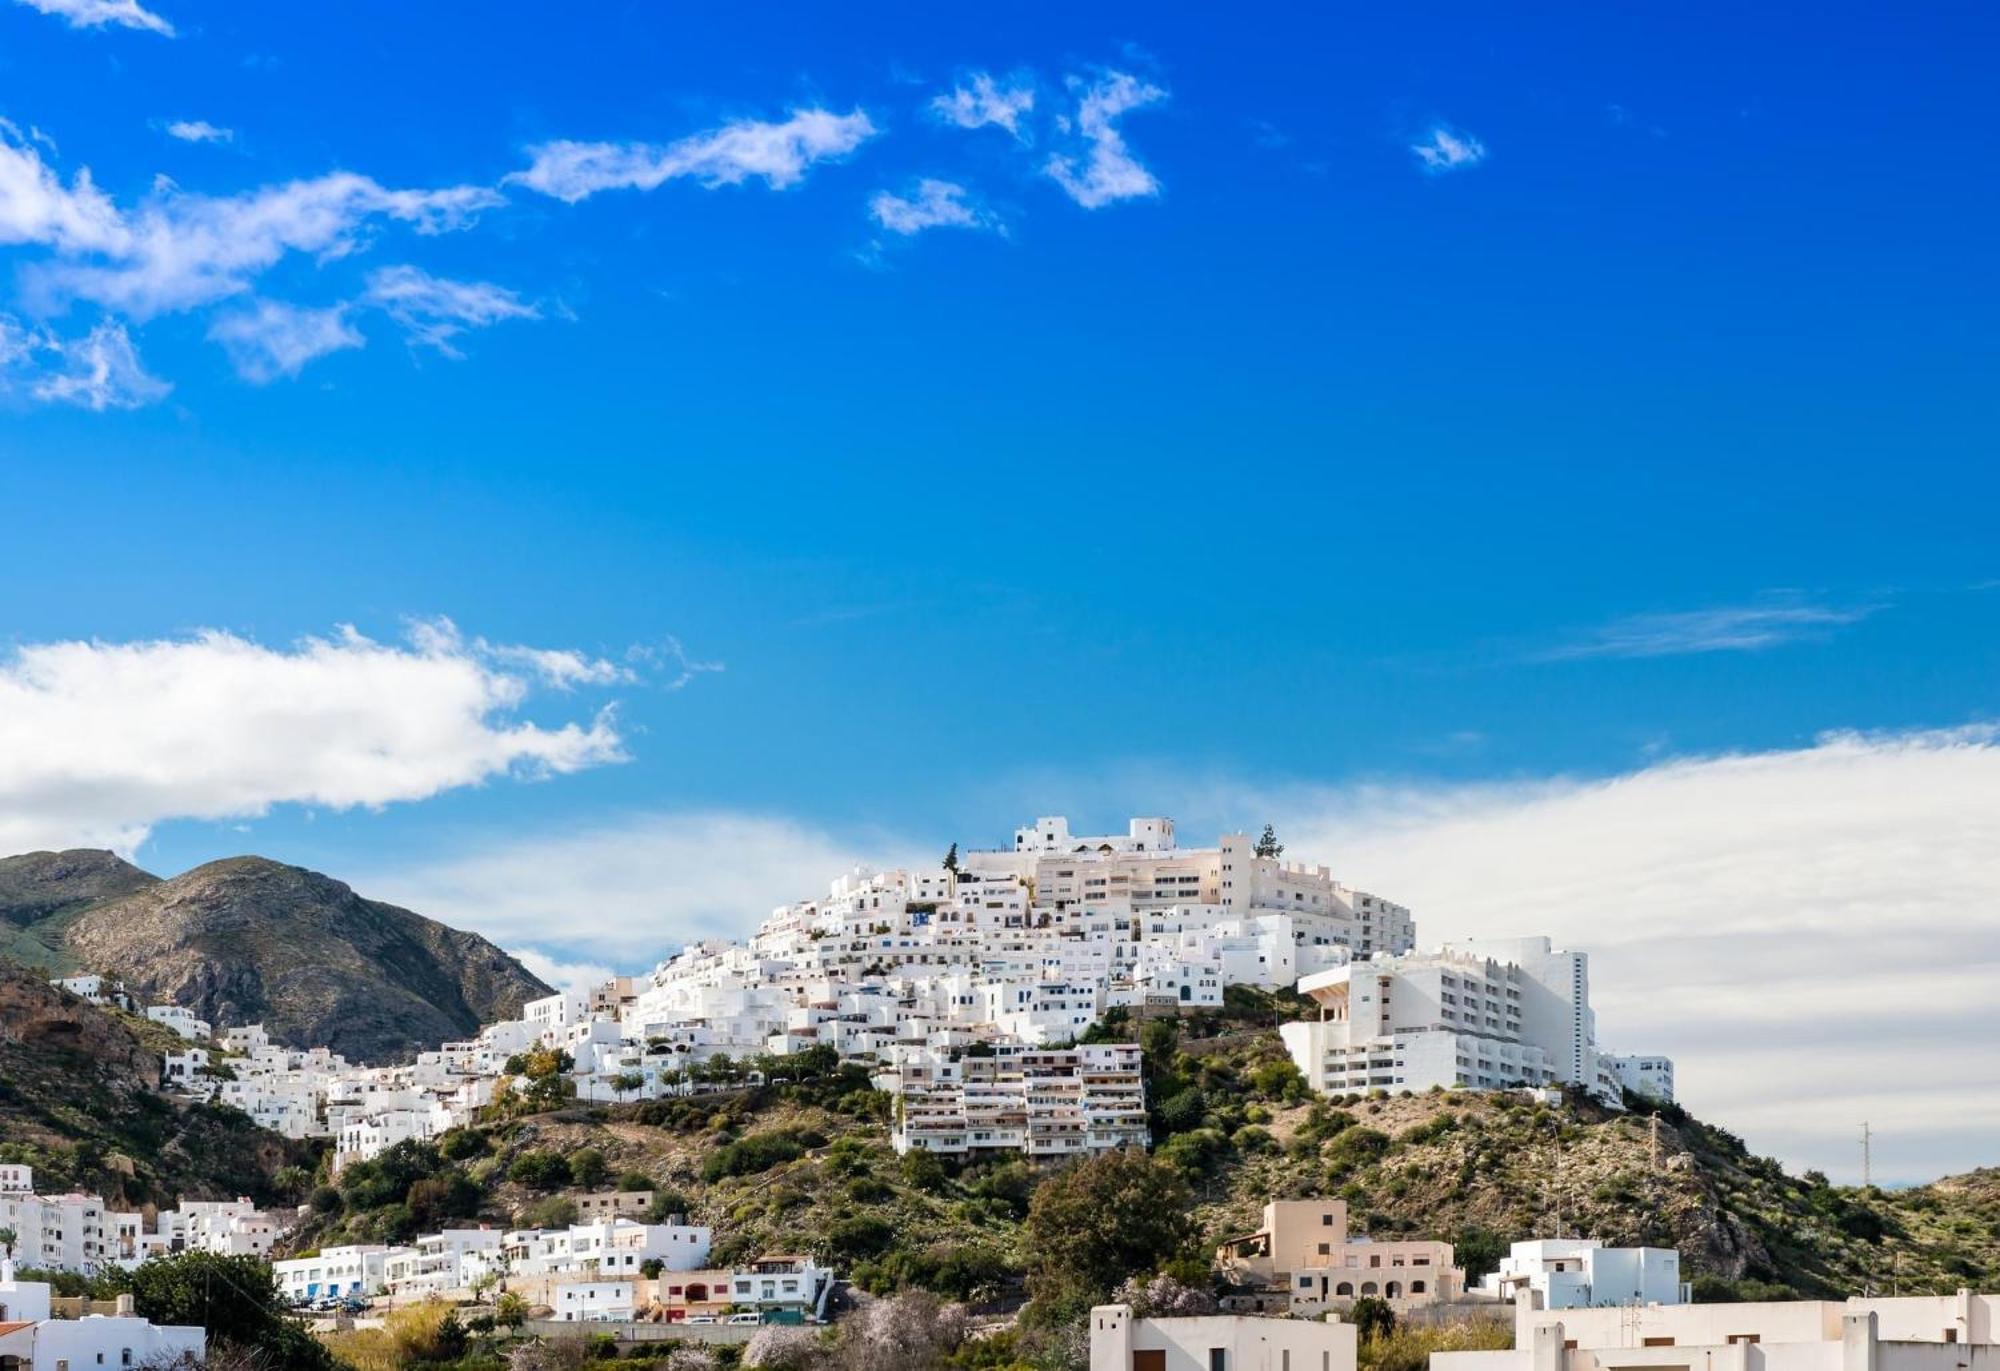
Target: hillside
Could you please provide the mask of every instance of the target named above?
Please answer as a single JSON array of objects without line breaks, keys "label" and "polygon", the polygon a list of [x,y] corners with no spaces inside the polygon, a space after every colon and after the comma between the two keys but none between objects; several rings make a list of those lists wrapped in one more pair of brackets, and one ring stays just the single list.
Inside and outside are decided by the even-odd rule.
[{"label": "hillside", "polygon": [[[1509,1241],[1555,1233],[1558,1200],[1563,1234],[1678,1247],[1702,1298],[1761,1297],[1780,1287],[1803,1296],[1842,1294],[1894,1281],[1902,1291],[1947,1290],[2000,1277],[2000,1172],[1980,1172],[1893,1194],[1792,1177],[1727,1134],[1669,1108],[1654,1113],[1613,1114],[1584,1101],[1549,1107],[1519,1095],[1442,1094],[1310,1101],[1267,1026],[1284,1003],[1231,994],[1250,1020],[1188,1026],[1221,1035],[1192,1040],[1155,1024],[1146,1032],[1159,1156],[1193,1186],[1204,1245],[1252,1228],[1264,1198],[1337,1194],[1347,1199],[1355,1232],[1447,1236],[1476,1275],[1490,1268]],[[446,1137],[440,1155],[414,1156],[343,1177],[340,1191],[321,1191],[321,1216],[297,1241],[392,1240],[442,1214],[512,1223],[560,1209],[566,1166],[586,1157],[586,1185],[646,1181],[716,1230],[718,1259],[801,1249],[835,1261],[867,1289],[918,1285],[957,1299],[1015,1298],[1029,1260],[1021,1230],[1030,1195],[1044,1173],[1018,1160],[960,1168],[926,1157],[897,1159],[888,1145],[885,1101],[853,1068],[684,1100],[545,1112]],[[412,1200],[405,1195],[420,1177],[433,1182]]]},{"label": "hillside", "polygon": [[69,970],[73,964],[61,946],[61,932],[72,915],[89,905],[133,893],[157,882],[158,878],[104,850],[81,849],[58,852],[45,851],[0,858],[0,954],[22,963],[57,970]]},{"label": "hillside", "polygon": [[170,1203],[180,1198],[228,1198],[246,1194],[265,1201],[296,1199],[296,1172],[285,1177],[286,1168],[311,1167],[314,1151],[254,1125],[237,1111],[205,1105],[179,1105],[157,1094],[162,1050],[176,1041],[159,1026],[113,1011],[96,1008],[48,984],[40,975],[0,964],[0,1161],[25,1162],[36,1167],[38,1187],[48,1193],[81,1187],[124,1207]]},{"label": "hillside", "polygon": [[345,884],[321,874],[253,856],[213,862],[166,880],[155,879],[104,852],[35,853],[0,864],[0,915],[8,920],[6,951],[18,961],[116,974],[141,998],[184,1005],[214,1023],[263,1022],[277,1040],[300,1046],[327,1046],[360,1061],[402,1058],[515,1013],[523,1002],[549,990],[514,959],[477,935],[455,930],[399,907],[362,898]]}]

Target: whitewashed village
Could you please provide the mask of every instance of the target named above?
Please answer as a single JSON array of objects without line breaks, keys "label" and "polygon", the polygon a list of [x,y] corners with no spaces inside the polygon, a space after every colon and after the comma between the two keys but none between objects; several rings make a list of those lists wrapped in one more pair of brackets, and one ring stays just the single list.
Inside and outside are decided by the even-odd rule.
[{"label": "whitewashed village", "polygon": [[[1074,834],[1063,817],[1042,817],[998,849],[952,849],[934,870],[848,871],[821,896],[776,909],[746,941],[692,944],[652,970],[528,1002],[515,1017],[397,1065],[357,1065],[326,1049],[278,1045],[259,1024],[210,1025],[179,1006],[125,1003],[182,1040],[163,1062],[163,1090],[229,1107],[290,1140],[326,1140],[326,1180],[407,1143],[442,1139],[534,1099],[612,1106],[701,1098],[793,1071],[857,1067],[879,1095],[893,1151],[951,1161],[1017,1156],[1039,1170],[1150,1145],[1143,1048],[1099,1033],[1106,1022],[1168,1022],[1223,1009],[1233,987],[1301,996],[1311,1012],[1269,1029],[1312,1097],[1332,1102],[1463,1091],[1622,1110],[1631,1099],[1673,1103],[1673,1063],[1663,1055],[1606,1050],[1591,1006],[1588,953],[1536,936],[1423,945],[1411,910],[1286,857],[1274,834],[1225,833],[1213,847],[1182,846],[1170,818],[1133,818],[1123,834]],[[1440,1352],[1432,1371],[1944,1371],[1996,1365],[1993,1299],[1969,1294],[1695,1305],[1677,1253],[1548,1232],[1512,1243],[1495,1268],[1469,1281],[1446,1234],[1352,1234],[1348,1198],[1271,1196],[1257,1226],[1212,1250],[1213,1294],[1135,1297],[1090,1309],[1086,1349],[1092,1371],[1352,1371],[1370,1310],[1428,1322],[1476,1316],[1511,1328],[1512,1347]],[[200,1358],[201,1329],[150,1325],[119,1308],[54,1319],[50,1289],[16,1270],[96,1274],[191,1250],[267,1261],[286,1303],[328,1327],[356,1328],[413,1305],[482,1309],[511,1298],[518,1325],[555,1337],[572,1325],[639,1352],[679,1340],[752,1366],[855,1307],[842,1271],[802,1252],[755,1252],[717,1263],[718,1234],[642,1184],[577,1188],[559,1225],[442,1227],[409,1241],[289,1250],[286,1236],[308,1213],[219,1199],[148,1213],[120,1212],[90,1194],[40,1194],[30,1167],[0,1164],[0,1228],[11,1257],[0,1277],[0,1371]],[[129,1002],[111,967],[60,979],[62,989],[95,1004]]]}]

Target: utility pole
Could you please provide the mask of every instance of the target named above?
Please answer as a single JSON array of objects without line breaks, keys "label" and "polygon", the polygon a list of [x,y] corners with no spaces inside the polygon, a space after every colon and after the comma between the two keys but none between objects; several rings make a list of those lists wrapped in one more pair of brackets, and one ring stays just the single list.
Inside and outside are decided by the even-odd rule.
[{"label": "utility pole", "polygon": [[1872,1187],[1872,1135],[1869,1123],[1865,1120],[1861,1126],[1861,1141],[1863,1177],[1862,1182],[1864,1188]]}]

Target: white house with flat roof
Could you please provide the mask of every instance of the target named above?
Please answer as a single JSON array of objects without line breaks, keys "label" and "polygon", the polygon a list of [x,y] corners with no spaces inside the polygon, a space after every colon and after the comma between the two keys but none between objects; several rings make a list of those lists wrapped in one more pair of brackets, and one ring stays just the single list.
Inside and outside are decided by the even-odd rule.
[{"label": "white house with flat roof", "polygon": [[1521,1290],[1533,1291],[1539,1308],[1557,1310],[1628,1304],[1672,1305],[1685,1303],[1690,1299],[1689,1285],[1683,1281],[1679,1253],[1669,1248],[1610,1248],[1593,1239],[1544,1239],[1513,1243],[1498,1269],[1484,1278],[1480,1289],[1489,1296],[1510,1300]]},{"label": "white house with flat roof", "polygon": [[1433,1353],[1429,1371],[1724,1371],[2000,1371],[2000,1349],[1993,1342],[2000,1297],[1961,1291],[1952,1296],[1717,1304],[1636,1305],[1550,1310],[1536,1308],[1531,1291],[1517,1296],[1515,1348],[1503,1351]]},{"label": "white house with flat roof", "polygon": [[1129,1306],[1117,1304],[1093,1307],[1090,1317],[1090,1371],[1354,1371],[1357,1364],[1357,1336],[1355,1326],[1341,1322],[1235,1315],[1153,1318],[1135,1318]]}]

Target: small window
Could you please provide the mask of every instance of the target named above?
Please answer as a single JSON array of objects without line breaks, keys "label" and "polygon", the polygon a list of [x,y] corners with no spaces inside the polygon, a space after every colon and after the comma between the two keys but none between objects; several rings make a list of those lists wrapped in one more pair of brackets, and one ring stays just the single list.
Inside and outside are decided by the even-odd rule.
[{"label": "small window", "polygon": [[1228,1371],[1228,1356],[1226,1348],[1210,1348],[1209,1357],[1209,1371]]},{"label": "small window", "polygon": [[1672,1347],[1676,1345],[1674,1337],[1669,1336],[1662,1337],[1645,1337],[1642,1341],[1642,1347]]}]

